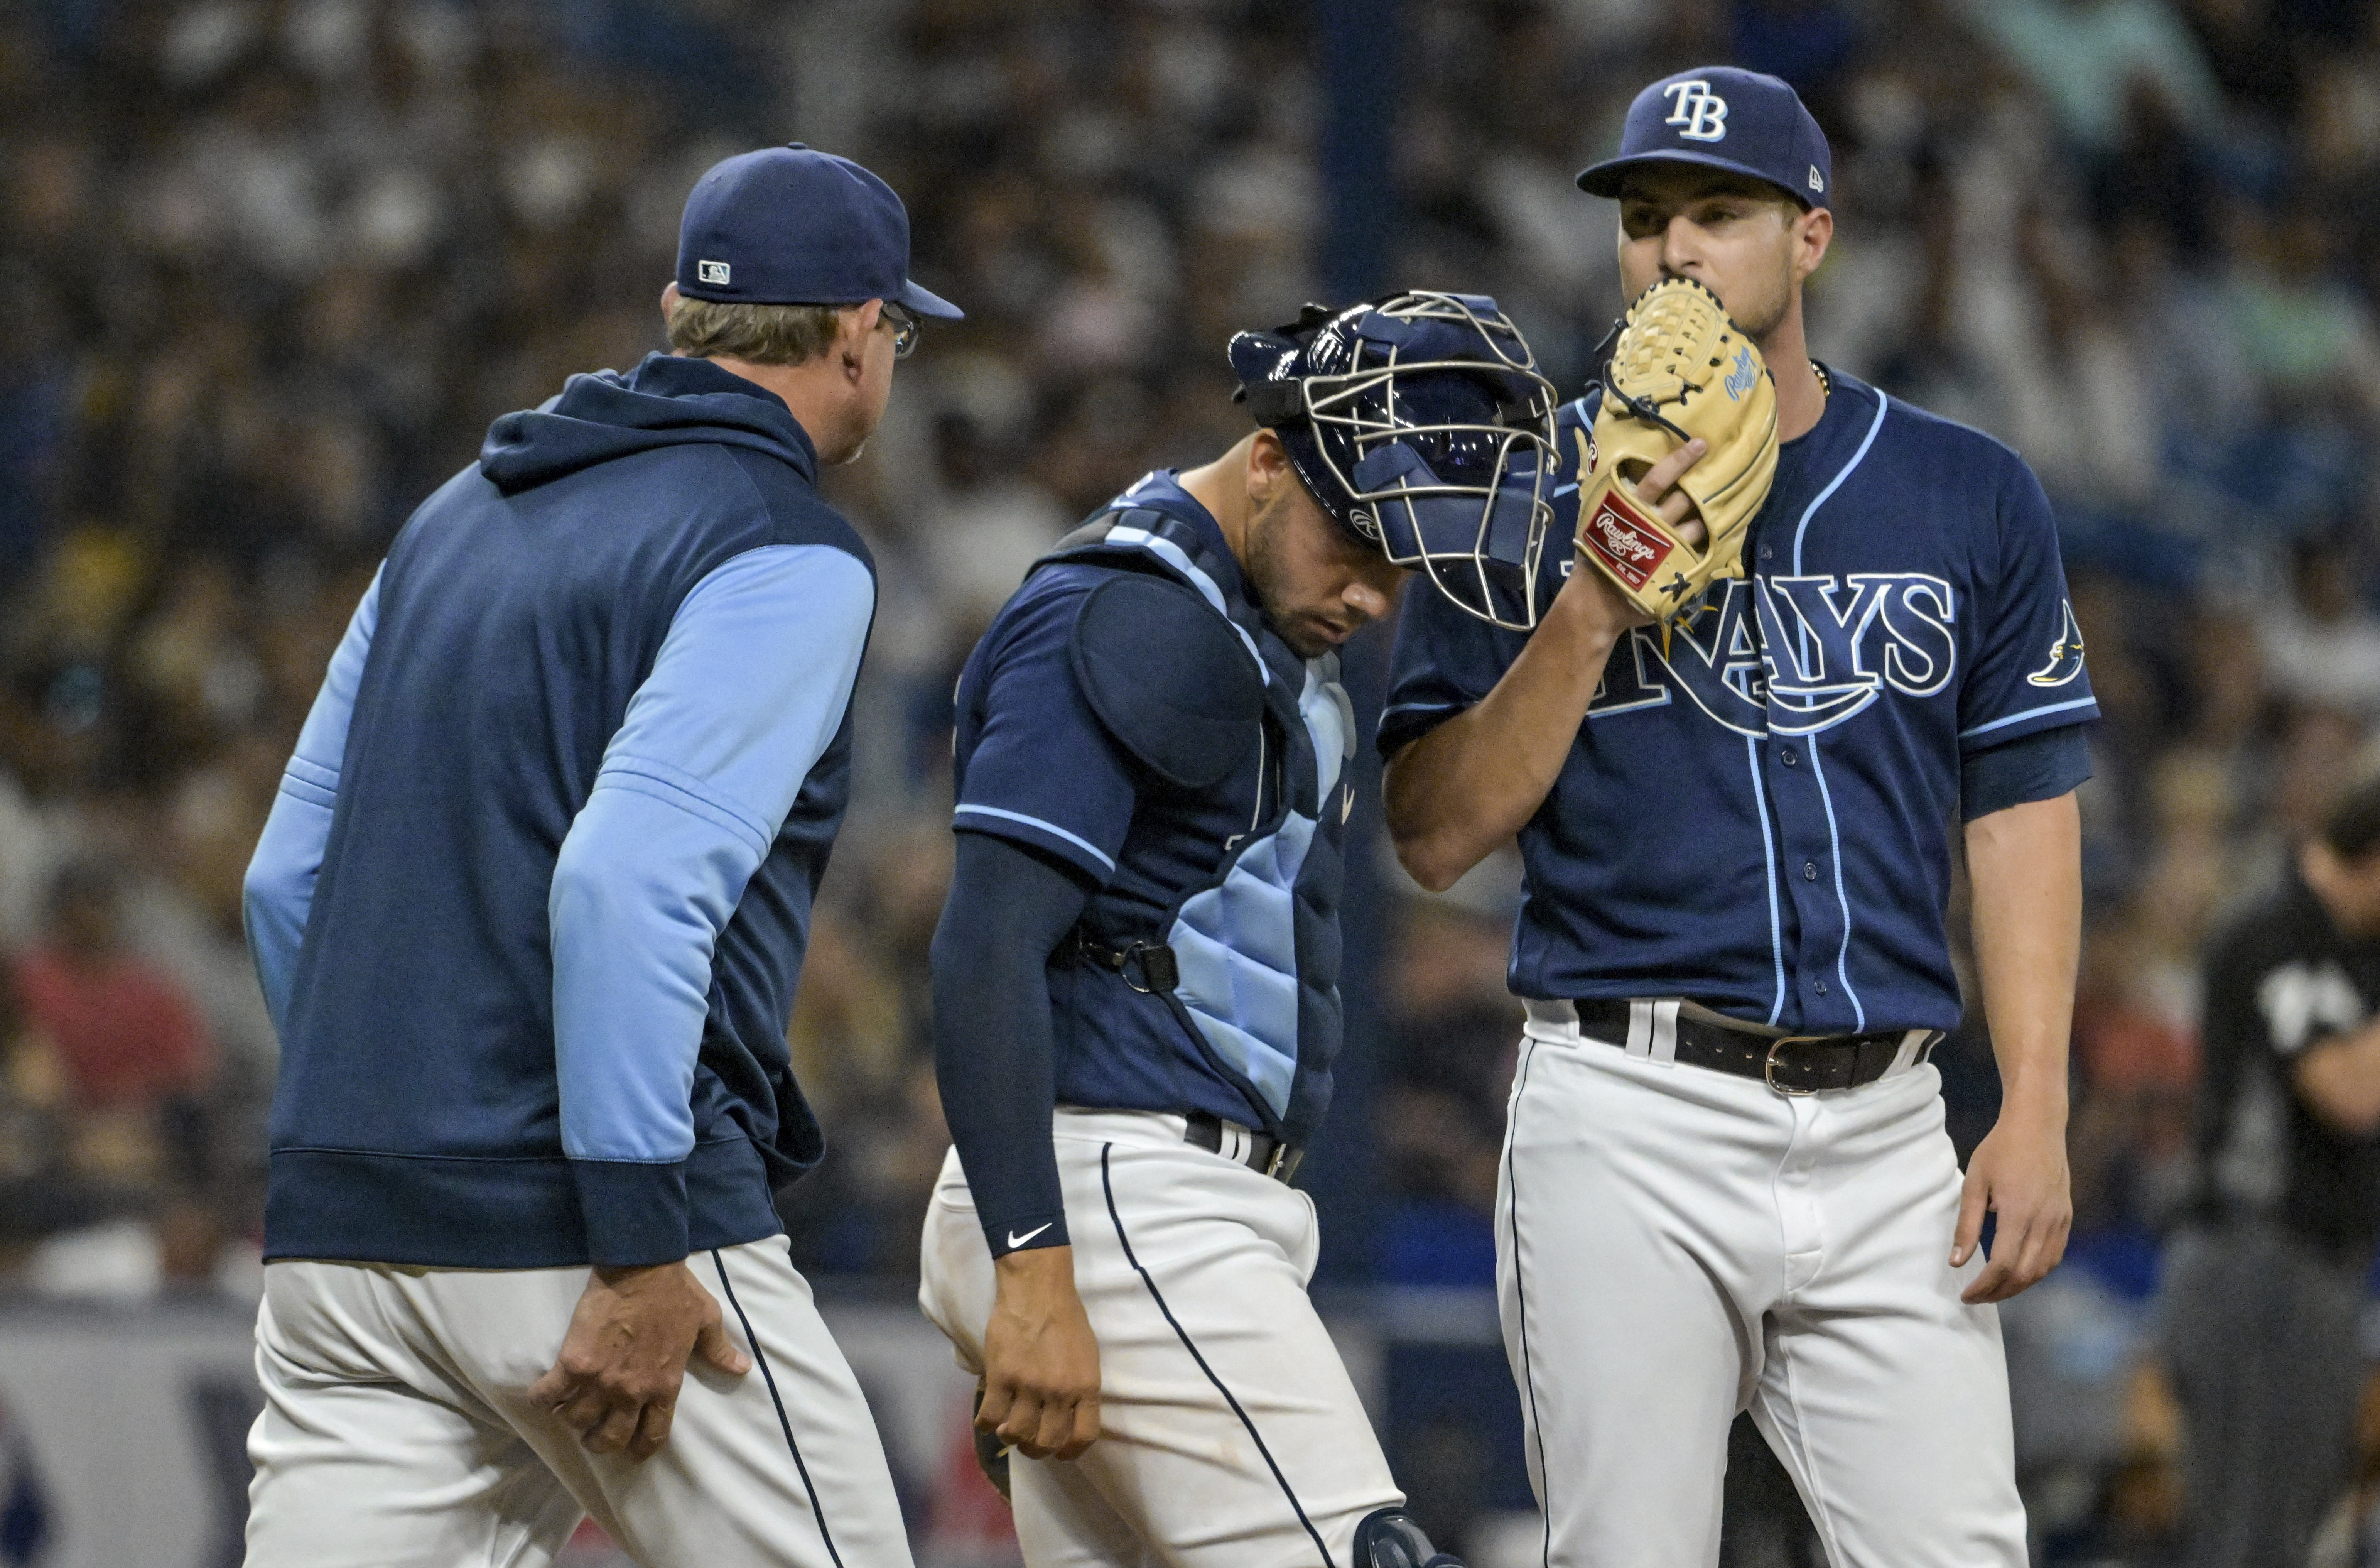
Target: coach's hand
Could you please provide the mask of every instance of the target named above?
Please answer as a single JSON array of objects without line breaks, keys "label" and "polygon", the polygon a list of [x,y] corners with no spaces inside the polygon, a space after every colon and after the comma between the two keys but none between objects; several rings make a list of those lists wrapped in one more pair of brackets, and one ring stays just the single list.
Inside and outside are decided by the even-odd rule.
[{"label": "coach's hand", "polygon": [[[1706,532],[1689,494],[1677,482],[1708,450],[1706,442],[1697,437],[1653,464],[1634,484],[1637,498],[1648,504],[1691,545],[1700,546]],[[1591,595],[1597,619],[1620,631],[1653,621],[1600,569],[1582,556],[1575,560],[1564,593]]]},{"label": "coach's hand", "polygon": [[592,1453],[625,1452],[634,1462],[646,1460],[664,1446],[686,1371],[696,1355],[733,1377],[747,1373],[751,1361],[725,1332],[718,1302],[681,1262],[646,1267],[595,1269],[584,1289],[554,1366],[526,1391],[531,1403],[554,1411]]},{"label": "coach's hand", "polygon": [[1986,1210],[1998,1216],[1987,1263],[1961,1294],[1968,1304],[1999,1302],[2018,1295],[2048,1274],[2063,1258],[2072,1217],[2070,1179],[2061,1119],[2027,1113],[2022,1106],[2010,1104],[1975,1150],[1969,1162],[1949,1263],[1961,1268],[1978,1248]]},{"label": "coach's hand", "polygon": [[996,1296],[984,1338],[985,1387],[975,1426],[1032,1458],[1075,1459],[1097,1439],[1099,1429],[1099,1368],[1098,1346],[1074,1283],[1071,1246],[1010,1252],[995,1260]]}]

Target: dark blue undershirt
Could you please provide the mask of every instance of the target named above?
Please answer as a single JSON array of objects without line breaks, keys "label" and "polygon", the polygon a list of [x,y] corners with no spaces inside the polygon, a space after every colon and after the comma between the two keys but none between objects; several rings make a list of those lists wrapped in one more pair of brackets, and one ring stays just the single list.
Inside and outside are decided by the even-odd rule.
[{"label": "dark blue undershirt", "polygon": [[1080,918],[1093,890],[1071,865],[1014,840],[965,830],[957,832],[953,885],[931,949],[936,1065],[945,1114],[991,1254],[1069,1244],[1051,1134],[1054,1096],[1054,1037],[1046,966],[1050,954]]}]

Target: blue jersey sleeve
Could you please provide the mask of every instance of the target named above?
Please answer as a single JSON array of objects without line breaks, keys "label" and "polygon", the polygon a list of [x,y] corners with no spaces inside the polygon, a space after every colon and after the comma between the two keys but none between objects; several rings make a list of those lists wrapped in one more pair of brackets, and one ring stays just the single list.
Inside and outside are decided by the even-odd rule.
[{"label": "blue jersey sleeve", "polygon": [[591,1259],[600,1264],[642,1264],[683,1258],[688,1234],[682,1164],[693,1148],[692,1087],[711,986],[715,945],[811,770],[842,726],[873,612],[873,578],[857,558],[828,545],[772,545],[744,553],[711,572],[685,599],[605,754],[591,791],[561,847],[549,896],[556,1060],[563,1143],[582,1196]]},{"label": "blue jersey sleeve", "polygon": [[977,655],[973,743],[959,760],[953,828],[1004,837],[1033,846],[1079,869],[1096,887],[1109,882],[1132,820],[1136,795],[1133,765],[1099,720],[1077,680],[1069,653],[1074,627],[1088,591],[1070,589],[1021,598],[1003,613]]},{"label": "blue jersey sleeve", "polygon": [[1966,822],[2018,805],[2053,799],[2072,791],[2093,775],[2089,748],[2082,726],[2070,725],[2033,732],[1988,750],[1968,754],[1961,762],[1961,820]]},{"label": "blue jersey sleeve", "polygon": [[[1463,612],[1423,578],[1402,593],[1392,656],[1390,689],[1376,735],[1377,748],[1385,758],[1486,698],[1525,647],[1526,634],[1500,628]],[[1553,515],[1539,571],[1539,607],[1548,606],[1573,567],[1572,548],[1581,473],[1591,447],[1592,411],[1584,397],[1562,407],[1556,419],[1556,483],[1552,495]]]},{"label": "blue jersey sleeve", "polygon": [[1971,673],[1961,687],[1959,718],[1961,752],[1971,755],[2036,732],[2081,723],[2099,716],[2084,666],[2083,642],[2067,592],[2054,517],[2039,481],[2020,460],[2011,459],[1999,489],[1997,537],[1985,544],[1979,565]]},{"label": "blue jersey sleeve", "polygon": [[1402,597],[1391,662],[1390,686],[1375,740],[1384,758],[1481,700],[1494,688],[1524,643],[1524,635],[1502,630],[1461,610],[1424,582],[1413,585]]},{"label": "blue jersey sleeve", "polygon": [[354,704],[376,625],[382,575],[376,572],[330,662],[323,683],[305,722],[243,881],[243,917],[252,961],[275,1029],[283,1030],[298,957],[329,835]]}]

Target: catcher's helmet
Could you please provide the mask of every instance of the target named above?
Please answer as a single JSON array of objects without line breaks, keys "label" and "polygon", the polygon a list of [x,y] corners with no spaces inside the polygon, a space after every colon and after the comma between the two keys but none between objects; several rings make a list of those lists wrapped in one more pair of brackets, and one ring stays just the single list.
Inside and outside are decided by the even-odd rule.
[{"label": "catcher's helmet", "polygon": [[1333,517],[1405,568],[1421,570],[1459,608],[1500,626],[1527,631],[1542,613],[1537,566],[1552,513],[1554,393],[1518,331],[1488,297],[1415,290],[1335,311],[1308,305],[1298,322],[1269,332],[1242,332],[1228,346],[1251,416],[1278,434],[1308,490]]}]

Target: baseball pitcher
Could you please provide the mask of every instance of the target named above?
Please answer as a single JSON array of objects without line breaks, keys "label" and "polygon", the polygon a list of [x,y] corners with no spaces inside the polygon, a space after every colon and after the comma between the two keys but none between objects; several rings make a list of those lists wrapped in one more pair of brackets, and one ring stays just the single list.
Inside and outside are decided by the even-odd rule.
[{"label": "baseball pitcher", "polygon": [[[1631,308],[1595,390],[1559,416],[1561,520],[1542,567],[1555,594],[1532,636],[1499,630],[1423,597],[1403,616],[1383,727],[1389,825],[1404,865],[1439,888],[1517,833],[1526,869],[1509,981],[1527,1005],[1496,1216],[1502,1319],[1545,1518],[1544,1562],[1573,1568],[1706,1568],[1717,1560],[1726,1431],[1747,1407],[1794,1480],[1835,1568],[2021,1568],[2026,1549],[1996,1308],[2058,1262],[2071,1216],[2064,1141],[2067,1041],[2080,926],[2077,786],[2089,773],[2082,724],[2096,716],[2044,492],[2016,454],[1807,358],[1801,292],[1832,238],[1833,167],[1825,137],[1789,87],[1772,78],[1713,67],[1655,82],[1633,103],[1619,154],[1579,178],[1620,205],[1619,261]],[[1961,1015],[1944,918],[1961,847],[1972,888],[1976,955],[2005,1096],[1998,1123],[1961,1174],[1927,1054]]]}]

